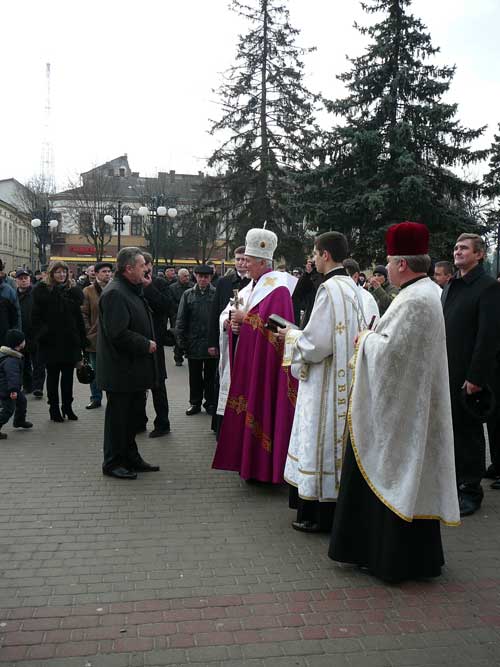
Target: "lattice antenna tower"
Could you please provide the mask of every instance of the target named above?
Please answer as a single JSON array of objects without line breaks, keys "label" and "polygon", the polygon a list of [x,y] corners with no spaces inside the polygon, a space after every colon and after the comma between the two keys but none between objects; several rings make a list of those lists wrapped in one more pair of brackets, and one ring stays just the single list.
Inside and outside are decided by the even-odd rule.
[{"label": "lattice antenna tower", "polygon": [[40,170],[40,174],[45,187],[43,188],[49,193],[55,191],[55,179],[54,152],[52,143],[51,132],[51,67],[50,63],[46,63],[46,98],[44,112],[44,123],[41,155]]}]

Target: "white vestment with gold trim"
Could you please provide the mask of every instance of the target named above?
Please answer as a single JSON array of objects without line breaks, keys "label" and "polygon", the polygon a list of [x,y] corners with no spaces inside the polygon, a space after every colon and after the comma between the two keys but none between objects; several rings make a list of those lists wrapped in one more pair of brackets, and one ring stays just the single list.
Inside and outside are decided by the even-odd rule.
[{"label": "white vestment with gold trim", "polygon": [[299,497],[309,500],[335,501],[338,497],[343,447],[343,438],[346,421],[352,370],[348,366],[354,351],[354,341],[359,331],[367,326],[359,291],[353,280],[346,276],[333,276],[319,287],[309,322],[303,331],[291,330],[287,335],[283,365],[291,365],[293,375],[299,379],[298,394],[285,471],[285,480],[298,488]]},{"label": "white vestment with gold trim", "polygon": [[401,290],[381,319],[376,330],[361,334],[355,359],[355,368],[349,415],[351,442],[359,469],[375,495],[400,518],[409,521],[418,518],[435,518],[451,525],[460,521],[457,493],[444,319],[439,293],[430,278],[423,278]]}]

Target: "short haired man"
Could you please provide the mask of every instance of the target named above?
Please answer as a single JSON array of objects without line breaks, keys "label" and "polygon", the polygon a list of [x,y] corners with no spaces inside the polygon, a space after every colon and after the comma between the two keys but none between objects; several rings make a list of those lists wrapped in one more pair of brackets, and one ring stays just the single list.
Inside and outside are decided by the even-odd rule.
[{"label": "short haired man", "polygon": [[115,277],[102,293],[99,302],[99,314],[97,344],[97,385],[107,392],[107,399],[104,428],[104,450],[103,473],[119,479],[135,479],[138,472],[156,471],[160,468],[146,463],[139,454],[135,439],[137,416],[143,408],[144,392],[157,385],[158,376],[154,354],[157,348],[150,309],[143,297],[143,281],[145,269],[145,260],[141,250],[135,247],[125,247],[117,256]]},{"label": "short haired man", "polygon": [[461,516],[470,515],[479,509],[484,494],[480,483],[485,469],[485,445],[483,425],[464,408],[464,391],[467,396],[490,390],[494,383],[497,366],[497,357],[500,341],[500,284],[491,276],[487,274],[483,266],[486,247],[482,238],[475,234],[463,234],[458,237],[454,250],[454,263],[458,271],[443,290],[442,297],[445,321],[455,450],[456,473]]},{"label": "short haired man", "polygon": [[434,270],[434,278],[436,283],[443,289],[449,282],[452,279],[454,271],[452,263],[447,261],[439,261],[435,263]]},{"label": "short haired man", "polygon": [[353,280],[358,288],[358,295],[362,303],[366,322],[370,328],[375,328],[380,316],[379,308],[373,296],[360,283],[360,268],[358,262],[352,258],[346,258],[343,263],[344,267],[349,275]]},{"label": "short haired man", "polygon": [[440,521],[451,526],[460,523],[455,481],[450,399],[446,386],[447,372],[444,321],[437,287],[426,275],[431,262],[428,254],[429,234],[425,224],[406,222],[389,227],[386,237],[389,280],[400,289],[399,296],[382,317],[375,330],[363,332],[359,337],[354,358],[354,375],[348,419],[349,428],[342,468],[342,474],[329,551],[332,560],[360,565],[381,579],[392,582],[439,575],[444,561],[440,533]]},{"label": "short haired man", "polygon": [[[144,295],[152,312],[154,330],[157,349],[155,353],[158,372],[158,383],[151,391],[155,413],[154,427],[149,434],[150,438],[161,437],[170,433],[169,406],[166,385],[167,374],[164,349],[167,335],[167,319],[172,311],[172,298],[169,286],[165,279],[158,276],[153,279],[153,271],[152,256],[148,253],[144,253],[146,264],[143,282],[143,289]],[[140,429],[147,422],[146,409],[146,397],[145,397],[143,414],[140,418],[145,420],[137,423]]]},{"label": "short haired man", "polygon": [[218,283],[219,277],[215,263],[212,261],[207,261],[206,264],[208,266],[212,269],[212,275],[211,282],[212,286],[216,287],[217,283]]},{"label": "short haired man", "polygon": [[[215,296],[210,310],[208,335],[209,353],[214,357],[219,357],[221,350],[220,315],[226,308],[230,300],[234,298],[235,291],[240,291],[250,282],[250,278],[248,278],[246,269],[245,246],[238,246],[234,252],[234,269],[229,270],[224,277],[219,278],[217,282]],[[213,430],[218,434],[222,420],[222,410],[218,410],[220,414],[214,416],[213,423]],[[219,371],[215,386],[216,404],[218,401],[220,375],[223,370],[220,366],[226,361],[221,358],[219,364]]]},{"label": "short haired man", "polygon": [[340,479],[343,435],[347,414],[347,404],[352,373],[349,366],[354,350],[354,341],[360,330],[367,327],[359,288],[348,275],[343,263],[347,254],[347,239],[340,232],[328,232],[317,237],[315,242],[314,257],[317,269],[324,279],[317,291],[310,319],[303,331],[291,328],[282,329],[279,333],[287,339],[283,363],[299,381],[296,407],[284,475],[289,485],[289,507],[298,511],[292,527],[303,532],[327,532],[331,530]]},{"label": "short haired man", "polygon": [[0,258],[0,345],[4,344],[7,331],[11,329],[22,330],[20,307],[16,291],[16,286],[12,287],[9,282],[11,279],[7,277],[4,271],[4,264]]},{"label": "short haired man", "polygon": [[95,279],[95,265],[91,265],[86,268],[84,272],[79,278],[77,282],[77,286],[79,286],[82,290],[93,283]]},{"label": "short haired man", "polygon": [[31,281],[31,277],[29,273],[26,269],[19,269],[16,273],[17,293],[21,314],[22,330],[25,336],[25,347],[23,351],[24,356],[23,379],[23,389],[25,394],[30,394],[34,389],[43,391],[44,373],[41,379],[40,385],[40,374],[38,373],[36,378],[37,382],[34,381],[34,374],[33,370],[34,362],[34,358],[33,353],[35,345],[33,341],[32,313],[33,303],[33,297]]},{"label": "short haired man", "polygon": [[299,278],[292,297],[294,308],[294,312],[295,324],[303,328],[307,325],[313,308],[316,293],[323,280],[322,274],[318,272],[315,264],[313,258],[307,258],[304,270]]},{"label": "short haired man", "polygon": [[386,267],[382,265],[378,265],[374,268],[372,277],[369,280],[369,290],[377,303],[381,317],[384,314],[398,293],[398,288],[390,283],[388,279],[388,273]]},{"label": "short haired man", "polygon": [[171,266],[167,266],[165,269],[165,273],[164,275],[166,282],[167,280],[168,285],[173,285],[176,281],[177,279],[176,274],[175,267]]},{"label": "short haired man", "polygon": [[172,298],[172,310],[170,315],[171,331],[174,332],[175,341],[174,350],[174,361],[176,366],[182,366],[184,357],[183,356],[182,351],[178,344],[177,337],[175,332],[177,313],[181,299],[185,291],[193,287],[189,271],[185,267],[178,270],[178,279],[172,284],[169,287]]},{"label": "short haired man", "polygon": [[[91,366],[96,371],[97,364],[96,357],[96,352],[97,334],[99,314],[99,300],[103,290],[108,284],[112,278],[113,264],[110,262],[103,261],[95,263],[94,270],[95,278],[93,283],[83,289],[83,303],[81,307],[88,345],[85,351],[88,353]],[[90,384],[90,401],[85,409],[93,409],[101,407],[102,399],[102,391],[97,385],[95,378]]]},{"label": "short haired man", "polygon": [[217,361],[208,351],[208,327],[209,315],[215,295],[215,288],[211,286],[212,268],[206,265],[201,265],[194,268],[197,285],[185,291],[181,299],[176,320],[176,330],[179,346],[188,358],[190,402],[190,406],[186,412],[187,417],[200,413],[203,400],[206,412],[212,416],[215,412],[215,390],[214,386]]}]

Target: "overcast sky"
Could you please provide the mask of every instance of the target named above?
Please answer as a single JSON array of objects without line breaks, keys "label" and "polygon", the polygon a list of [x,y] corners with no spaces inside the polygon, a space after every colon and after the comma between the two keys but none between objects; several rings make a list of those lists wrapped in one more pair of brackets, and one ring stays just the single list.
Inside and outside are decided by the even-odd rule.
[{"label": "overcast sky", "polygon": [[[245,29],[245,22],[228,9],[228,0],[84,0],[21,0],[2,3],[2,37],[0,47],[2,101],[1,105],[0,178],[14,177],[22,181],[39,172],[44,122],[45,90],[45,62],[52,63],[51,122],[57,184],[61,189],[74,175],[126,152],[132,169],[151,176],[159,170],[193,173],[206,169],[205,161],[218,142],[208,135],[209,119],[218,117],[217,97],[212,91],[220,83],[220,73],[232,64],[238,34]],[[458,118],[470,127],[488,124],[488,131],[477,147],[489,146],[500,119],[500,79],[499,0],[414,0],[411,10],[427,24],[435,46],[440,46],[439,63],[458,66],[449,101],[459,102]],[[318,48],[306,58],[307,85],[313,90],[334,98],[343,92],[335,76],[346,69],[345,55],[354,56],[361,54],[364,42],[352,23],[367,21],[358,0],[289,0],[291,23],[301,30],[299,44]]]}]

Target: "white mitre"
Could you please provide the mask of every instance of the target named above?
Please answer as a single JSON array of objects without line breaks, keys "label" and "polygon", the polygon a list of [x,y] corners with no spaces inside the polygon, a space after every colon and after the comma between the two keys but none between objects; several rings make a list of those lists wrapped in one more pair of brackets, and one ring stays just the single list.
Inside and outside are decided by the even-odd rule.
[{"label": "white mitre", "polygon": [[254,228],[247,231],[245,242],[245,255],[262,259],[272,260],[278,243],[278,239],[275,233],[269,230],[261,228]]}]

